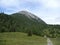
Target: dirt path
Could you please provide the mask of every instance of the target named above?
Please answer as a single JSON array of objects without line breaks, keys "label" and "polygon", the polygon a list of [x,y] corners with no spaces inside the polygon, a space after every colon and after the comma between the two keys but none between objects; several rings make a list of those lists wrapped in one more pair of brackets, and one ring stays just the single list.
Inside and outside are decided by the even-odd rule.
[{"label": "dirt path", "polygon": [[53,45],[52,41],[48,38],[47,39],[47,45]]}]

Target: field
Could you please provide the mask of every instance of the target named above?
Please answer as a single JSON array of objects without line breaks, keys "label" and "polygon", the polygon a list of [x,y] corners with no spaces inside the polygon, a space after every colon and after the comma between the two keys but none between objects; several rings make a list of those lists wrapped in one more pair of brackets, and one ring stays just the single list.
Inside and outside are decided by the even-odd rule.
[{"label": "field", "polygon": [[60,45],[60,38],[51,38],[51,39],[53,43],[53,45]]},{"label": "field", "polygon": [[46,38],[45,38],[38,36],[34,35],[31,37],[27,36],[27,34],[26,33],[16,32],[6,32],[4,33],[0,33],[0,45],[47,45],[47,43]]}]

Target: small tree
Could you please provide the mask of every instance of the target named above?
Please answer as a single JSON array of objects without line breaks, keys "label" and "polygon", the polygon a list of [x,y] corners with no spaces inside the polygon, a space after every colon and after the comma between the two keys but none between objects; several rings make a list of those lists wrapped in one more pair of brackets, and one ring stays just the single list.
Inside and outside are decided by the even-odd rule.
[{"label": "small tree", "polygon": [[1,29],[1,33],[5,32],[5,29]]},{"label": "small tree", "polygon": [[32,30],[29,30],[28,32],[28,36],[32,36]]}]

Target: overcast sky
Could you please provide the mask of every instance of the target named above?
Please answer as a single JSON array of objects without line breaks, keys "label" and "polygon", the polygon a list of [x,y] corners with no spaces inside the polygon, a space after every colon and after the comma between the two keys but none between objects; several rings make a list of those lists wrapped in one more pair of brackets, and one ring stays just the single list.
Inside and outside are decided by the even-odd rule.
[{"label": "overcast sky", "polygon": [[60,0],[0,0],[0,12],[1,10],[8,14],[10,14],[21,11],[21,10],[25,10],[30,12],[34,14],[39,17],[47,23],[50,24],[60,24]]}]

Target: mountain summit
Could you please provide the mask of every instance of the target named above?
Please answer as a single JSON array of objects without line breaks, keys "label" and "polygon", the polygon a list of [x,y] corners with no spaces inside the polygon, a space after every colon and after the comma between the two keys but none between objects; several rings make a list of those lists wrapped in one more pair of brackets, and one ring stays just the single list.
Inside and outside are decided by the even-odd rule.
[{"label": "mountain summit", "polygon": [[38,21],[38,22],[42,22],[41,21],[45,23],[42,19],[29,12],[27,11],[21,11],[17,13],[20,14],[27,16],[29,19],[33,19],[32,18]]},{"label": "mountain summit", "polygon": [[21,11],[18,13],[23,14],[30,18],[30,17],[35,18],[35,15],[27,11]]}]

